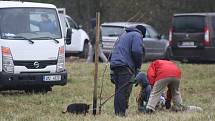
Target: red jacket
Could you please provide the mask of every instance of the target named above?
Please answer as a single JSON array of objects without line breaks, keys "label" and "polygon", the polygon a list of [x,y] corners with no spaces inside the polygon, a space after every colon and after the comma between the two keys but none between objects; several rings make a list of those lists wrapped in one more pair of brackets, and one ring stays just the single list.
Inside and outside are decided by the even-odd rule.
[{"label": "red jacket", "polygon": [[174,77],[180,80],[181,76],[181,72],[180,70],[175,63],[170,61],[164,60],[156,60],[154,61],[149,65],[147,73],[147,77],[149,81],[149,82],[152,86],[156,83],[155,82],[161,79],[167,78],[170,77]]}]

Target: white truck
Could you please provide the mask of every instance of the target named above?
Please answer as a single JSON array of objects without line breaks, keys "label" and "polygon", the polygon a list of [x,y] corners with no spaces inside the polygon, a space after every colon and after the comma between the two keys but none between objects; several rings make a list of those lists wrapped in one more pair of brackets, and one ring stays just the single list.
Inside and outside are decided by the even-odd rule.
[{"label": "white truck", "polygon": [[67,82],[67,72],[65,68],[65,43],[71,43],[70,36],[71,36],[69,30],[67,39],[64,39],[62,28],[58,14],[56,6],[49,4],[28,2],[12,1],[0,1],[0,63],[0,90],[20,90],[40,92],[42,91],[44,92],[51,91],[53,85],[65,85]]},{"label": "white truck", "polygon": [[[78,25],[70,16],[66,15],[66,11],[65,8],[58,8],[59,15],[61,19],[63,31],[65,31],[69,28],[72,32],[71,39],[71,44],[67,44],[66,46],[65,53],[66,51],[66,56],[72,56],[70,55],[78,56],[82,58],[87,58],[89,47],[89,37],[87,33],[82,29],[81,30],[81,26],[78,26]],[[65,33],[67,32],[63,32]],[[65,37],[65,34],[64,35]]]}]

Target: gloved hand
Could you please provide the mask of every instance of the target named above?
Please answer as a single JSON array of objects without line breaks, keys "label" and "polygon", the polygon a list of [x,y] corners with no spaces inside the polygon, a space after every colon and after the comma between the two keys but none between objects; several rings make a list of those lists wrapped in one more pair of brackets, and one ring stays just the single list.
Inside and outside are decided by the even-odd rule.
[{"label": "gloved hand", "polygon": [[114,71],[110,70],[110,79],[113,84],[115,84]]},{"label": "gloved hand", "polygon": [[171,107],[171,101],[166,100],[165,103],[165,105],[166,109],[170,109]]},{"label": "gloved hand", "polygon": [[137,74],[141,72],[139,68],[138,67],[135,71],[135,76],[137,76]]},{"label": "gloved hand", "polygon": [[134,73],[129,81],[130,84],[136,84],[137,82],[136,78],[135,80],[135,76]]},{"label": "gloved hand", "polygon": [[161,107],[165,107],[166,99],[165,100],[164,96],[161,95],[160,100],[160,105]]}]

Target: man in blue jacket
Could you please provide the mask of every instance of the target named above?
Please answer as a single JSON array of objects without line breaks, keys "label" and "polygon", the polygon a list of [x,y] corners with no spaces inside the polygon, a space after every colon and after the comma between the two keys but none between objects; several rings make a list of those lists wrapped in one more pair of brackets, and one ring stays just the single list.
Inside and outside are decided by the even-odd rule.
[{"label": "man in blue jacket", "polygon": [[132,80],[134,80],[135,75],[141,67],[143,55],[143,37],[145,37],[145,33],[146,31],[145,27],[141,25],[137,25],[137,26],[126,29],[126,33],[125,31],[119,38],[113,50],[110,62],[110,66],[112,73],[113,78],[115,85],[115,91],[114,104],[115,114],[119,116],[125,116],[126,109],[128,108],[128,102],[132,88]]}]

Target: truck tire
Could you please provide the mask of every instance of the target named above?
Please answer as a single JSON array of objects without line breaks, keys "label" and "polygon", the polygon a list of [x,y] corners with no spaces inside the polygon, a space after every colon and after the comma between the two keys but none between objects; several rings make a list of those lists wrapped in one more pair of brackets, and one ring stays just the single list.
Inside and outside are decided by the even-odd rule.
[{"label": "truck tire", "polygon": [[80,58],[87,58],[88,54],[89,48],[88,42],[85,42],[83,48],[83,50],[79,55]]}]

